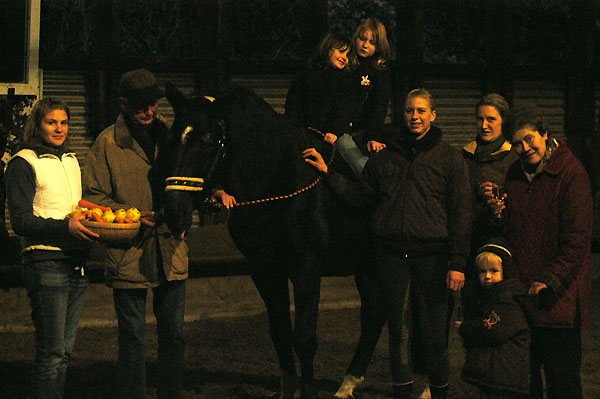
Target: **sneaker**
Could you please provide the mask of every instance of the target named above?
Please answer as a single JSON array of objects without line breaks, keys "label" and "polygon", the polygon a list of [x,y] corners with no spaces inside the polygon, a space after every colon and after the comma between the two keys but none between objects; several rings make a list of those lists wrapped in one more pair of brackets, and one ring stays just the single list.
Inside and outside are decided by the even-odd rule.
[{"label": "sneaker", "polygon": [[353,398],[353,392],[355,388],[356,388],[364,382],[364,376],[358,377],[351,375],[346,375],[341,385],[338,390],[334,396],[334,398]]}]

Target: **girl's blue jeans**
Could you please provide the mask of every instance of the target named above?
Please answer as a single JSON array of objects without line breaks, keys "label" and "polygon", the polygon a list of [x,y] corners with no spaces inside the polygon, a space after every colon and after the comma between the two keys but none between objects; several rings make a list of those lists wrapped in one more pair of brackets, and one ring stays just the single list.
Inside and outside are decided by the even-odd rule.
[{"label": "girl's blue jeans", "polygon": [[80,270],[75,270],[74,264],[58,260],[49,260],[25,264],[22,272],[23,280],[26,286],[32,310],[32,318],[35,329],[35,344],[36,350],[34,376],[34,398],[62,398],[64,394],[65,379],[68,361],[75,342],[78,325],[88,280],[81,272],[82,265],[78,265]]}]

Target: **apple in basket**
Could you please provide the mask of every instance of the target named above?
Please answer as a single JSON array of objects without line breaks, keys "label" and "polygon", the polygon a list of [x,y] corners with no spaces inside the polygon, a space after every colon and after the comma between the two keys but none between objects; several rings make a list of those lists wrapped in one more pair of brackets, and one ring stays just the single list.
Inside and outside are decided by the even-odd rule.
[{"label": "apple in basket", "polygon": [[133,207],[126,211],[126,217],[134,223],[139,221],[141,214],[139,210],[137,208]]},{"label": "apple in basket", "polygon": [[112,211],[112,210],[108,209],[110,210],[105,211],[102,216],[102,220],[106,223],[111,223],[115,220],[116,216]]},{"label": "apple in basket", "polygon": [[121,208],[114,211],[115,218],[114,221],[116,223],[125,223],[126,213],[126,211],[125,210]]}]

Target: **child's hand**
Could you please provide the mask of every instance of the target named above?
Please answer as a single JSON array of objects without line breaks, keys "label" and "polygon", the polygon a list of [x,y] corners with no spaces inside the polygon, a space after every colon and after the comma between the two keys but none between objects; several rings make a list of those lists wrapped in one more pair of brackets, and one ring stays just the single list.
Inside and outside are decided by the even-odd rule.
[{"label": "child's hand", "polygon": [[305,161],[311,165],[321,173],[325,174],[328,172],[328,168],[320,153],[313,148],[310,148],[303,151],[302,155]]},{"label": "child's hand", "polygon": [[336,142],[337,138],[337,136],[331,133],[326,133],[324,137],[324,141],[330,144],[334,144]]},{"label": "child's hand", "polygon": [[386,144],[382,143],[372,140],[371,140],[367,142],[367,150],[370,152],[378,152],[383,149],[386,148]]},{"label": "child's hand", "polygon": [[217,203],[228,208],[228,209],[233,207],[237,203],[235,197],[230,195],[226,192],[223,190],[217,190],[213,193],[212,197]]}]

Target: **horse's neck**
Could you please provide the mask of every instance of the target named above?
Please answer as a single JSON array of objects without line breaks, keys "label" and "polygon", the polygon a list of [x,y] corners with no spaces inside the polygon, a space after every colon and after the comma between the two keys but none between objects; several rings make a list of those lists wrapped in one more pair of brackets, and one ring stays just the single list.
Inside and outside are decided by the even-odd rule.
[{"label": "horse's neck", "polygon": [[[293,191],[313,177],[315,172],[301,159],[301,151],[308,145],[302,132],[279,120],[274,120],[249,134],[247,130],[237,132],[245,135],[236,139],[232,150],[230,162],[231,171],[229,180],[235,190],[244,197],[278,195],[287,194],[287,191]],[[280,129],[287,129],[285,132]]]}]

